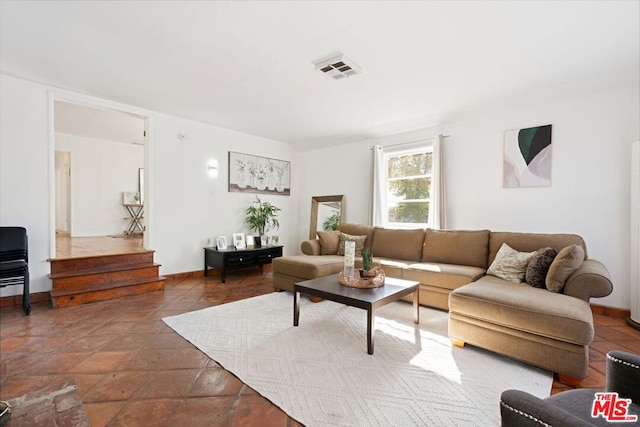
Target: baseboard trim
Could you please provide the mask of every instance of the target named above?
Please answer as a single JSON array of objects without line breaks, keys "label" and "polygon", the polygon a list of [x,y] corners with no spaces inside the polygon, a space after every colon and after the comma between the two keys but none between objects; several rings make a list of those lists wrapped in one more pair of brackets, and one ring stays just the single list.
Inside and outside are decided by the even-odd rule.
[{"label": "baseboard trim", "polygon": [[[168,280],[183,280],[193,278],[204,277],[204,270],[197,270],[195,271],[185,272],[181,273],[169,274],[162,274]],[[208,278],[214,277],[221,278],[221,270],[217,269],[208,269]],[[273,265],[269,264],[262,265],[264,271],[268,272],[272,270],[272,266]],[[257,266],[249,266],[247,267],[234,269],[230,271],[240,270],[244,270],[249,271],[249,269],[255,269]]]},{"label": "baseboard trim", "polygon": [[598,314],[616,318],[622,318],[624,319],[630,317],[630,309],[624,309],[594,304],[590,304],[591,309],[593,314]]},{"label": "baseboard trim", "polygon": [[[204,270],[196,270],[198,271],[185,272],[181,273],[169,274],[162,274],[168,280],[186,280],[184,279],[203,277],[204,275]],[[213,271],[209,270],[209,276],[216,275]],[[218,277],[220,274],[218,271],[217,273]]]},{"label": "baseboard trim", "polygon": [[[21,294],[17,295],[2,297],[0,297],[0,307],[11,307],[15,306],[18,307],[22,307],[23,298]],[[45,292],[31,293],[29,299],[31,304],[44,302],[49,303],[51,302],[51,297],[49,291]]]}]

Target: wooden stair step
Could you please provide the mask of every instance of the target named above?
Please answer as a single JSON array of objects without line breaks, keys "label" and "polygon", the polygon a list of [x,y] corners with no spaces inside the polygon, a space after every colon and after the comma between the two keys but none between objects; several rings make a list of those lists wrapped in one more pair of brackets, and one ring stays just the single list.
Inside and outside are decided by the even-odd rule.
[{"label": "wooden stair step", "polygon": [[73,288],[55,289],[51,291],[52,304],[54,308],[58,308],[111,299],[163,290],[166,278],[162,276],[125,280],[117,282],[102,283]]},{"label": "wooden stair step", "polygon": [[76,275],[54,279],[53,278],[52,285],[53,289],[62,288],[84,286],[95,284],[117,282],[133,279],[156,277],[159,276],[159,264],[138,267],[134,269],[112,269],[111,271],[100,273],[91,273],[84,275]]},{"label": "wooden stair step", "polygon": [[67,271],[49,274],[49,278],[53,280],[63,278],[80,276],[101,274],[122,271],[134,270],[151,267],[160,267],[160,264],[154,263],[142,263],[138,264],[130,264],[122,265],[120,264],[104,265],[98,267],[92,268]]},{"label": "wooden stair step", "polygon": [[124,287],[158,281],[164,281],[167,279],[163,276],[158,276],[154,277],[142,278],[136,279],[124,280],[116,282],[101,283],[71,288],[52,289],[51,295],[55,297],[67,295],[79,294],[84,293]]},{"label": "wooden stair step", "polygon": [[108,254],[90,255],[77,257],[57,258],[48,259],[51,265],[51,274],[56,274],[69,271],[86,270],[100,267],[104,265],[111,265],[115,264],[122,265],[153,263],[155,250],[147,250],[145,251],[125,252]]},{"label": "wooden stair step", "polygon": [[54,308],[71,306],[164,290],[165,277],[159,275],[160,264],[154,263],[154,250],[137,251],[64,258],[50,259],[51,269],[49,276],[52,281],[51,300]]}]

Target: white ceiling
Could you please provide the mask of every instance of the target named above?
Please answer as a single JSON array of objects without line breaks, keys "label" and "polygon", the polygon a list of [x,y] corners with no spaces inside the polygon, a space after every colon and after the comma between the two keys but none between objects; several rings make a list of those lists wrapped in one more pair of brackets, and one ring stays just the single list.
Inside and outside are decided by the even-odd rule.
[{"label": "white ceiling", "polygon": [[[204,122],[292,144],[301,149],[346,142],[453,121],[485,109],[640,84],[640,1],[386,1],[196,1],[143,1],[139,2],[101,1],[0,1],[0,71],[6,73],[139,107]],[[315,70],[312,62],[339,50],[362,67],[362,74],[336,81]]]}]

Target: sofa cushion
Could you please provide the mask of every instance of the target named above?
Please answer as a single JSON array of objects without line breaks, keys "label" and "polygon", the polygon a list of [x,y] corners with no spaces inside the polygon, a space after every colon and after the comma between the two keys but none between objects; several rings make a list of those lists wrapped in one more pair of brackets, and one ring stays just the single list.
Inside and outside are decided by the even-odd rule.
[{"label": "sofa cushion", "polygon": [[361,256],[364,248],[365,241],[367,237],[366,235],[357,236],[353,236],[347,233],[341,232],[339,236],[339,241],[338,250],[337,254],[344,256],[345,254],[345,242],[350,241],[355,242],[355,256]]},{"label": "sofa cushion", "polygon": [[337,254],[340,241],[340,236],[341,232],[337,230],[333,230],[329,231],[317,231],[318,238],[320,246],[320,255],[333,255]]},{"label": "sofa cushion", "polygon": [[[485,275],[485,269],[469,266],[435,263],[414,263],[407,266],[402,272],[401,278],[408,280],[414,280],[426,285],[435,285],[440,288],[452,290],[476,280]],[[430,301],[423,301],[426,305]]]},{"label": "sofa cushion", "polygon": [[529,259],[533,256],[535,252],[520,252],[515,250],[505,243],[503,243],[494,260],[487,270],[487,274],[501,278],[508,281],[518,283],[523,281]]},{"label": "sofa cushion", "polygon": [[295,255],[294,256],[278,257],[273,259],[273,271],[283,275],[305,279],[312,279],[338,273],[343,268],[344,260],[343,256],[333,255],[317,256]]},{"label": "sofa cushion", "polygon": [[545,280],[546,288],[553,292],[561,292],[568,277],[581,266],[584,260],[584,253],[583,248],[575,244],[564,248],[558,253],[550,267]]},{"label": "sofa cushion", "polygon": [[365,243],[365,247],[371,247],[371,244],[374,231],[374,227],[357,224],[349,223],[341,223],[338,227],[339,231],[355,236],[363,235],[367,236]]},{"label": "sofa cushion", "polygon": [[588,302],[564,295],[550,292],[543,292],[524,283],[511,283],[493,276],[484,276],[478,280],[455,290],[450,294],[449,304],[451,313],[455,313],[512,329],[580,345],[590,345],[594,335],[592,314]]},{"label": "sofa cushion", "polygon": [[511,247],[516,250],[522,252],[532,252],[544,247],[552,247],[558,251],[569,245],[576,244],[582,247],[585,252],[585,260],[587,257],[586,245],[581,236],[573,234],[549,234],[527,233],[503,232],[491,232],[489,239],[489,266],[493,261],[495,256],[503,243],[507,243]]},{"label": "sofa cushion", "polygon": [[535,252],[527,264],[525,275],[525,282],[531,286],[546,289],[546,285],[545,281],[549,268],[557,254],[556,250],[550,247],[542,248]]},{"label": "sofa cushion", "polygon": [[373,240],[371,244],[371,249],[374,256],[378,257],[395,259],[418,262],[421,258],[425,229],[413,229],[409,230],[399,229],[388,229],[376,227],[373,236]]},{"label": "sofa cushion", "polygon": [[422,262],[442,263],[460,265],[466,265],[486,269],[488,265],[487,261],[488,253],[490,230],[462,230],[452,231],[427,229],[424,238],[424,244],[422,258]]},{"label": "sofa cushion", "polygon": [[[402,278],[403,270],[408,266],[408,262],[405,260],[400,260],[394,259],[373,257],[374,264],[379,264],[384,271],[386,276],[391,277],[398,278]],[[362,266],[362,261],[357,259],[356,264],[360,269]]]}]

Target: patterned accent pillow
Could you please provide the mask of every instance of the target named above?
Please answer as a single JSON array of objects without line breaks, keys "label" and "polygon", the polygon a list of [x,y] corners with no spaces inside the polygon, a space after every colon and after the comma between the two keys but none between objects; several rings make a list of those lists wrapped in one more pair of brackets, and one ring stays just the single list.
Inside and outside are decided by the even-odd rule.
[{"label": "patterned accent pillow", "polygon": [[553,248],[548,247],[537,250],[528,262],[524,278],[526,283],[533,287],[546,289],[546,285],[545,281],[549,268],[557,254],[557,251]]},{"label": "patterned accent pillow", "polygon": [[338,251],[338,255],[344,256],[345,252],[345,241],[355,241],[355,256],[362,256],[362,252],[364,248],[365,241],[367,236],[366,235],[360,236],[355,236],[344,233],[341,233],[339,242]]},{"label": "patterned accent pillow", "polygon": [[505,243],[503,243],[494,260],[487,271],[487,275],[492,275],[508,281],[519,283],[523,281],[527,266],[530,259],[535,252],[518,252]]},{"label": "patterned accent pillow", "polygon": [[317,231],[318,238],[320,246],[320,255],[335,255],[338,251],[340,240],[340,234],[341,232],[337,230],[331,231]]},{"label": "patterned accent pillow", "polygon": [[558,253],[550,267],[545,281],[546,287],[549,291],[558,293],[562,292],[566,281],[569,276],[582,265],[585,258],[585,253],[582,247],[574,244],[564,248]]}]

